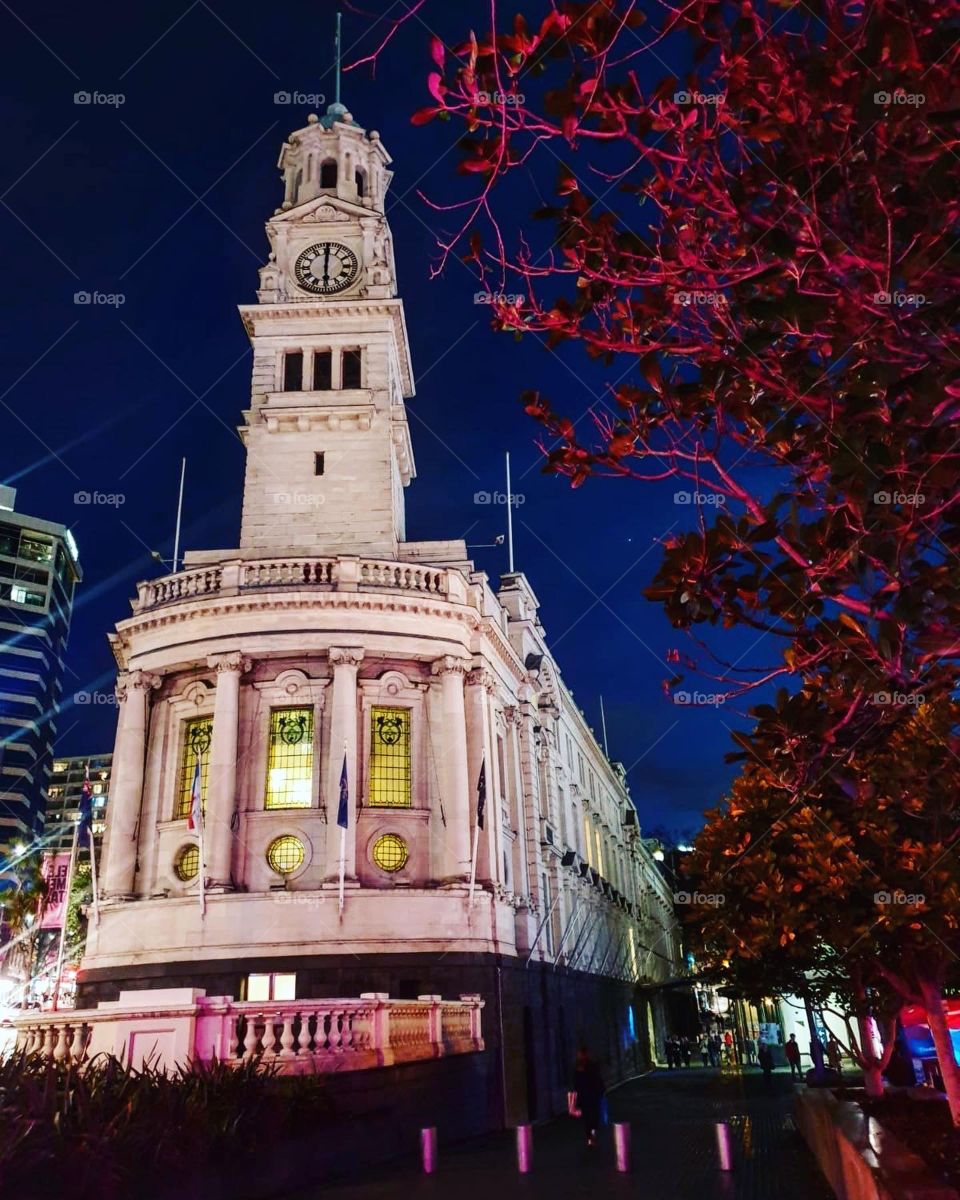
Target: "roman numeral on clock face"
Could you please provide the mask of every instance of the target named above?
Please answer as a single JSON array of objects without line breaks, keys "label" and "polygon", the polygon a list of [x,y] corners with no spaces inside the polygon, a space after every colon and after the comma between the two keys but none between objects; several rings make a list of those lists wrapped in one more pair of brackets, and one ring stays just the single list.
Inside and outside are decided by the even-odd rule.
[{"label": "roman numeral on clock face", "polygon": [[325,295],[340,293],[356,281],[359,271],[359,260],[353,250],[340,243],[328,241],[314,244],[302,251],[296,259],[294,273],[298,285],[303,289],[314,294]]}]

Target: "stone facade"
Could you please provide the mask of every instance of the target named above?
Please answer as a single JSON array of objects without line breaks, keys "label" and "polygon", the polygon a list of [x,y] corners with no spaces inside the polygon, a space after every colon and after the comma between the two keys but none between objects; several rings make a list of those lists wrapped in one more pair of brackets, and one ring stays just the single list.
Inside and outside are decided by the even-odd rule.
[{"label": "stone facade", "polygon": [[[568,989],[565,1055],[578,1037],[595,1040],[590,995],[603,996],[606,1050],[619,1062],[624,1038],[648,1039],[630,1006],[636,987],[678,978],[682,952],[670,892],[644,844],[621,767],[608,761],[564,684],[547,645],[536,596],[523,574],[505,575],[496,591],[470,561],[463,542],[405,543],[402,495],[414,472],[403,400],[413,389],[401,302],[396,297],[389,233],[382,209],[389,160],[378,139],[338,109],[293,135],[282,154],[287,199],[267,226],[272,254],[261,274],[260,304],[240,310],[254,348],[254,395],[243,431],[248,456],[240,548],[189,554],[181,573],[141,584],[131,615],[113,634],[120,708],[101,881],[101,920],[91,937],[80,978],[81,1001],[114,998],[121,987],[194,986],[240,997],[247,974],[272,970],[296,973],[298,996],[388,994],[477,992],[502,1019],[487,1045],[520,1039],[527,1059],[549,1060],[560,1043],[545,1043],[543,997]],[[525,1081],[504,1084],[502,1112],[541,1111],[563,1097],[560,1080],[531,1084],[529,1060]],[[205,803],[202,871],[193,870],[197,837],[187,820],[191,775],[196,773]],[[340,250],[312,252],[310,287],[337,289],[330,295],[299,289],[306,247],[349,247],[346,270],[330,265]],[[349,794],[347,833],[337,828],[344,770]],[[509,1011],[500,995],[506,970],[519,1005]],[[481,767],[485,782],[484,828],[476,826]],[[320,376],[304,374],[315,353],[323,353]],[[338,903],[342,856],[345,900]]]}]

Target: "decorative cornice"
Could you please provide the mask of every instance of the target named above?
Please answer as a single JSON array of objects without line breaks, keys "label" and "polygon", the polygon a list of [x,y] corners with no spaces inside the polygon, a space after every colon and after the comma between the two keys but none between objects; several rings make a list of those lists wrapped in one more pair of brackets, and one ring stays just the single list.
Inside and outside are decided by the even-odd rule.
[{"label": "decorative cornice", "polygon": [[241,675],[249,671],[252,664],[250,658],[246,657],[238,650],[221,654],[209,656],[207,660],[207,667],[216,670],[217,674],[224,673],[237,673]]},{"label": "decorative cornice", "polygon": [[442,676],[452,674],[457,674],[464,677],[470,669],[469,661],[450,655],[444,655],[431,664],[431,674],[435,676]]},{"label": "decorative cornice", "polygon": [[364,657],[364,649],[357,647],[330,647],[327,653],[329,661],[333,667],[346,666],[359,667]]},{"label": "decorative cornice", "polygon": [[148,691],[159,688],[162,682],[161,676],[145,671],[135,670],[118,675],[115,687],[117,697],[119,701],[124,701],[130,688]]},{"label": "decorative cornice", "polygon": [[488,670],[482,667],[473,669],[467,674],[466,681],[467,686],[482,686],[488,694],[493,694],[496,689],[497,682],[495,676]]}]

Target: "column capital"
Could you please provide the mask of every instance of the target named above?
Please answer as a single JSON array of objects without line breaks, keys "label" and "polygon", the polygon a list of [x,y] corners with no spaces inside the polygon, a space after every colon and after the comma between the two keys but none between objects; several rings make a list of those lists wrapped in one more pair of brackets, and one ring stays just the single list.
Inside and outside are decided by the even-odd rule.
[{"label": "column capital", "polygon": [[491,694],[495,691],[496,685],[496,680],[494,675],[488,670],[484,668],[476,668],[469,671],[466,678],[466,682],[467,686],[482,686],[487,693]]},{"label": "column capital", "polygon": [[358,667],[364,659],[364,650],[359,647],[329,647],[328,652],[328,661],[335,667],[344,665]]},{"label": "column capital", "polygon": [[466,675],[470,669],[470,665],[467,660],[451,655],[445,655],[431,663],[431,675],[440,676],[451,674]]},{"label": "column capital", "polygon": [[207,660],[208,668],[215,669],[217,673],[234,673],[243,674],[251,669],[251,660],[238,651],[233,651],[222,654],[209,656]]},{"label": "column capital", "polygon": [[158,688],[163,680],[159,675],[139,670],[123,672],[118,675],[115,687],[117,698],[122,701],[126,698],[127,693],[130,688],[148,691]]}]

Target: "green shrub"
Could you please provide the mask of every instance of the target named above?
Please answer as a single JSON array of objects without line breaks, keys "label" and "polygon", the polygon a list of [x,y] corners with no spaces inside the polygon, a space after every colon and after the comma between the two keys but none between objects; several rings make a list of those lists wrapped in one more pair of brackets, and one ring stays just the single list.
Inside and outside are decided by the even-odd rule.
[{"label": "green shrub", "polygon": [[115,1057],[99,1056],[79,1068],[20,1052],[0,1061],[0,1172],[5,1194],[32,1196],[59,1195],[74,1200],[102,1200],[211,1194],[200,1186],[205,1175],[243,1170],[244,1161],[260,1161],[283,1141],[313,1132],[331,1117],[332,1108],[323,1076],[280,1077],[272,1067],[250,1062],[234,1066],[216,1062],[181,1069],[171,1076],[153,1066],[127,1070]]}]

